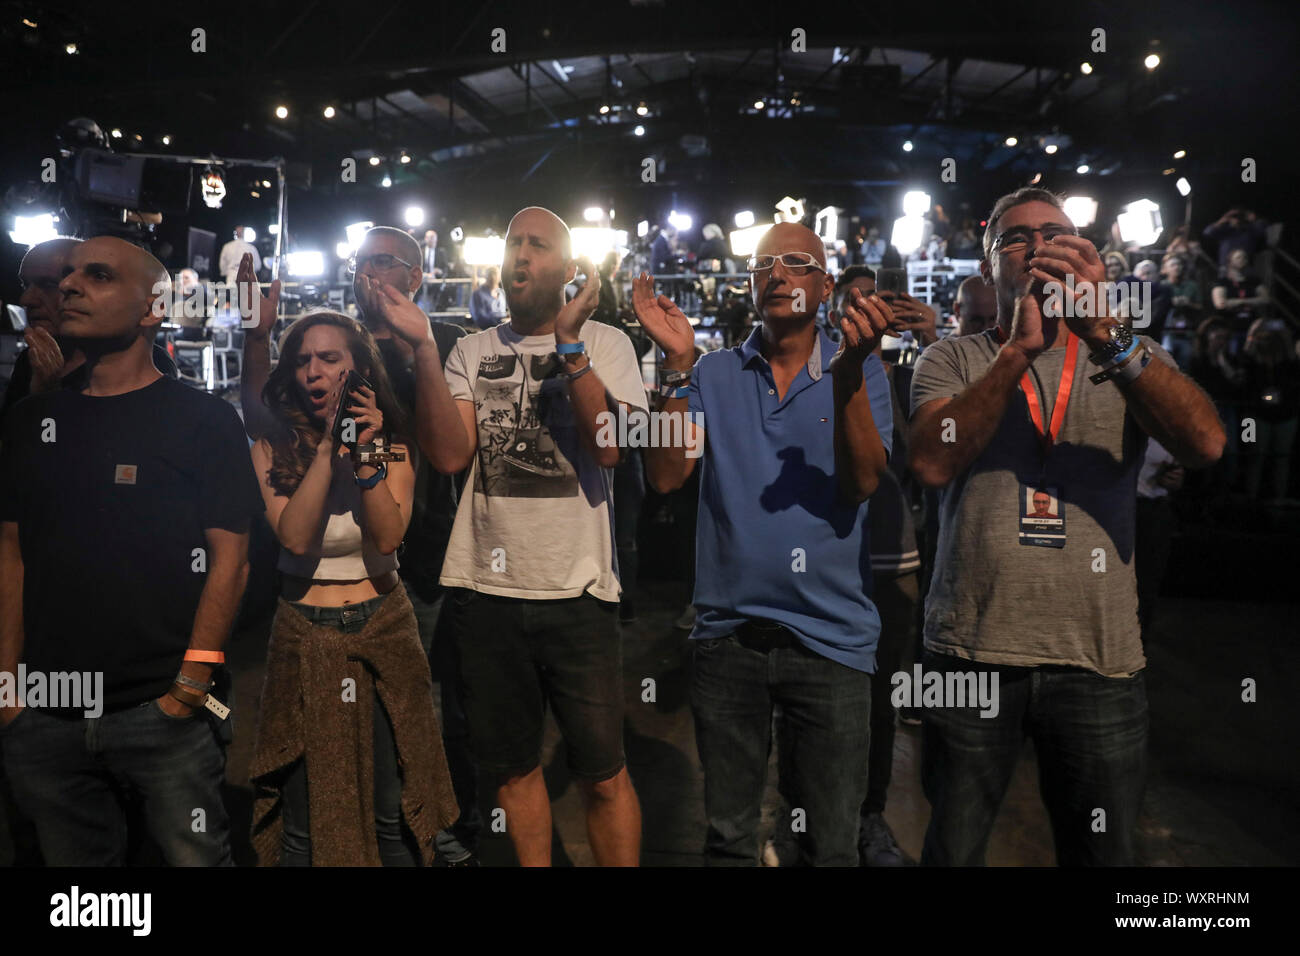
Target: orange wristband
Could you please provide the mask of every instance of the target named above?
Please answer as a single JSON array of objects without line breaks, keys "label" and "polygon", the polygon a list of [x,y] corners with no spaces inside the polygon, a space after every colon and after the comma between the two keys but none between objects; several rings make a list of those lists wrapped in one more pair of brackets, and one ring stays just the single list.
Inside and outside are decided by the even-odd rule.
[{"label": "orange wristband", "polygon": [[186,651],[183,659],[186,661],[216,664],[225,664],[225,655],[223,651],[208,651],[202,650],[190,649]]}]

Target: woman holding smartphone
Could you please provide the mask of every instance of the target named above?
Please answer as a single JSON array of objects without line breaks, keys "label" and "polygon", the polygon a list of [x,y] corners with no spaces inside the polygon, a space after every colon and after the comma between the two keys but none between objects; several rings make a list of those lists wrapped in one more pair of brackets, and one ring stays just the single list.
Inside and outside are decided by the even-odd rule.
[{"label": "woman holding smartphone", "polygon": [[[359,323],[341,314],[320,311],[296,321],[283,336],[280,358],[263,391],[263,401],[279,427],[251,448],[269,519],[281,546],[282,595],[273,624],[251,777],[257,788],[252,838],[262,864],[278,859],[281,865],[418,865],[432,861],[434,835],[458,817],[433,704],[431,679],[412,606],[398,580],[396,553],[410,519],[415,477],[405,440],[410,428],[393,394],[374,339]],[[388,460],[373,461],[375,439],[389,437]]]}]

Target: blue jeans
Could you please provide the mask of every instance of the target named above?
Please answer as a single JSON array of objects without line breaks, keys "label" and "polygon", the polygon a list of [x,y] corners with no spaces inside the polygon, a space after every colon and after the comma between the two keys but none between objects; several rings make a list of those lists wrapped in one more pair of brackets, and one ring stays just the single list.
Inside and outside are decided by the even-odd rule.
[{"label": "blue jeans", "polygon": [[221,795],[226,756],[204,711],[189,717],[170,717],[152,700],[144,704],[92,718],[62,719],[28,707],[0,733],[0,740],[16,803],[35,824],[44,860],[52,866],[122,866],[127,862],[127,799],[141,801],[146,825],[169,866],[231,866],[230,823]]},{"label": "blue jeans", "polygon": [[1035,741],[1041,794],[1051,821],[1058,862],[1062,866],[1095,865],[1134,865],[1134,834],[1147,772],[1148,709],[1143,672],[1129,678],[1108,678],[1083,669],[1058,667],[1019,668],[988,665],[925,652],[923,671],[987,671],[999,674],[999,709],[995,717],[984,718],[977,707],[923,708],[922,784],[932,812],[922,854],[922,865],[964,866],[984,864],[988,840],[1027,734]]},{"label": "blue jeans", "polygon": [[756,865],[758,849],[758,833],[775,707],[782,709],[778,724],[779,788],[792,817],[778,820],[776,826],[793,828],[803,864],[857,867],[858,814],[867,793],[871,711],[871,676],[822,657],[798,645],[765,650],[743,644],[736,633],[724,638],[693,641],[692,707],[698,748],[705,775],[706,844],[704,861],[710,865]]},{"label": "blue jeans", "polygon": [[468,723],[460,693],[459,654],[460,627],[454,602],[446,600],[444,591],[432,602],[426,602],[408,585],[407,592],[418,620],[421,643],[431,659],[431,669],[439,681],[443,745],[458,805],[462,808],[461,816],[452,826],[439,832],[435,841],[435,848],[440,861],[458,862],[476,854],[483,823],[477,800],[477,770],[470,756]]},{"label": "blue jeans", "polygon": [[[384,866],[415,867],[421,863],[418,849],[404,831],[401,801],[402,782],[392,724],[376,692],[373,696],[374,715],[373,720],[374,821],[379,855]],[[292,766],[282,786],[283,817],[280,866],[311,866],[311,847],[308,778],[306,762],[304,757]],[[345,633],[358,633],[388,597],[383,595],[366,601],[338,607],[315,606],[292,602],[293,607],[318,626],[335,628]]]}]

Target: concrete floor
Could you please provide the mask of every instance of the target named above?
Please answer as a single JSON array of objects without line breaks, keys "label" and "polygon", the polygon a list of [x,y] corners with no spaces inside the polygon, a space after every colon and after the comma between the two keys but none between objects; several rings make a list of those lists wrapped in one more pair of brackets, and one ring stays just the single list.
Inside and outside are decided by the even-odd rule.
[{"label": "concrete floor", "polygon": [[[1300,704],[1291,692],[1300,684],[1300,656],[1292,605],[1167,599],[1149,648],[1148,688],[1151,712],[1151,770],[1141,827],[1139,862],[1147,866],[1294,865],[1300,862],[1300,771],[1288,731],[1296,726]],[[685,633],[671,628],[686,599],[679,585],[652,583],[639,594],[639,620],[624,628],[625,692],[628,705],[624,744],[643,813],[643,864],[649,866],[697,865],[704,834],[703,787],[685,681]],[[246,779],[269,620],[237,633],[228,655],[236,678],[236,741],[230,752],[228,800],[236,827],[236,859],[243,864],[252,861],[246,840],[251,796]],[[1002,866],[1051,866],[1055,862],[1047,816],[1039,799],[1033,747],[1027,744],[991,840],[987,862]],[[897,736],[894,773],[886,816],[906,854],[918,858],[929,813],[919,782],[919,728],[901,725]],[[557,865],[592,865],[580,797],[566,774],[559,736],[550,724],[543,758],[554,814],[554,860]],[[515,865],[508,837],[485,833],[480,855],[483,865]],[[766,833],[778,806],[773,758],[764,807]],[[1258,703],[1241,702],[1241,681],[1248,677],[1256,679]],[[642,679],[656,679],[656,702],[641,702]],[[484,793],[483,814],[489,818],[493,801]]]}]

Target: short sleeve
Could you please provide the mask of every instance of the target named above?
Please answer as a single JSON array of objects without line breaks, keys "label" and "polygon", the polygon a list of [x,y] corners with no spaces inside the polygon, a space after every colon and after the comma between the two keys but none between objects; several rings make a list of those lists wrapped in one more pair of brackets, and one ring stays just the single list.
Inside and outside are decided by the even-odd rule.
[{"label": "short sleeve", "polygon": [[930,401],[952,398],[960,393],[968,386],[958,364],[955,346],[945,339],[930,346],[923,351],[914,368],[911,390],[911,401],[912,415]]},{"label": "short sleeve", "polygon": [[697,358],[692,374],[688,389],[688,409],[694,420],[705,421],[701,387],[701,377],[703,373],[703,363]]},{"label": "short sleeve", "polygon": [[445,363],[444,374],[453,399],[472,402],[475,400],[473,385],[467,370],[469,363],[467,353],[467,343],[471,341],[470,336],[457,341]]},{"label": "short sleeve", "polygon": [[200,472],[198,495],[200,524],[204,529],[215,528],[231,531],[242,531],[246,522],[265,508],[252,462],[248,441],[241,422],[233,407],[217,399],[210,403],[205,426],[199,434],[203,446],[199,451],[199,460],[205,465]]},{"label": "short sleeve", "polygon": [[620,330],[609,326],[595,324],[591,332],[600,329],[599,334],[593,334],[591,362],[607,390],[615,400],[632,408],[648,412],[648,402],[634,347],[627,335]]},{"label": "short sleeve", "polygon": [[873,352],[864,363],[864,380],[875,426],[888,457],[892,453],[893,431],[893,404],[889,380],[878,352]]}]

